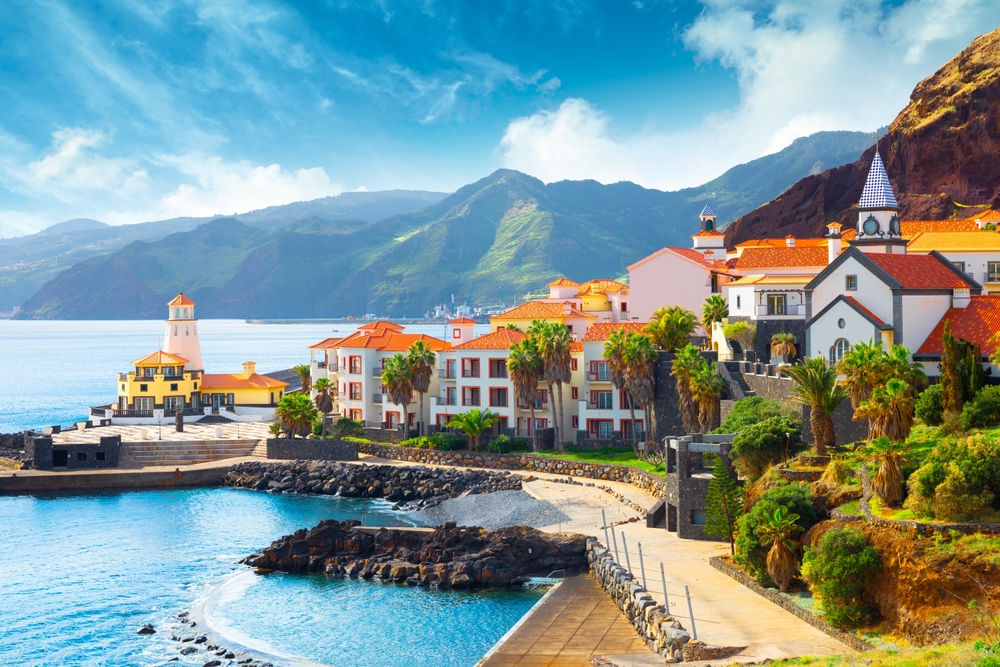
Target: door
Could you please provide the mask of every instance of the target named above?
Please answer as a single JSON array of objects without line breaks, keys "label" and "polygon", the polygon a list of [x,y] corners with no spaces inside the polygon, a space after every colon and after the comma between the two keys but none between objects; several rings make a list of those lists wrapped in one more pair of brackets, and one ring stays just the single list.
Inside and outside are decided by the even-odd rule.
[{"label": "door", "polygon": [[68,464],[68,450],[57,450],[53,449],[52,452],[53,463],[53,467],[61,467],[65,468]]},{"label": "door", "polygon": [[212,402],[213,412],[219,412],[221,407],[222,399],[222,395],[218,394],[212,394]]}]

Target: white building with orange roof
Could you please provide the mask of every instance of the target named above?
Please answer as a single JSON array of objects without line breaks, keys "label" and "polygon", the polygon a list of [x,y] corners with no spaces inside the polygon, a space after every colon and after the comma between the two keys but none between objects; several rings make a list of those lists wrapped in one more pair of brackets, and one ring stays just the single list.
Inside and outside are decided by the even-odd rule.
[{"label": "white building with orange roof", "polygon": [[643,410],[636,405],[636,419],[633,423],[627,394],[615,388],[611,382],[607,364],[604,358],[604,344],[615,330],[642,332],[646,322],[598,323],[592,326],[582,338],[584,370],[584,392],[579,396],[577,429],[586,431],[589,438],[609,439],[614,432],[620,432],[624,438],[631,438],[635,428],[640,436],[645,432]]},{"label": "white building with orange roof", "polygon": [[630,290],[629,286],[617,281],[608,279],[599,279],[578,283],[564,277],[548,284],[550,297],[534,300],[541,303],[572,303],[579,311],[596,316],[596,321],[626,321],[630,319],[629,306]]},{"label": "white building with orange roof", "polygon": [[525,333],[535,319],[565,324],[570,330],[573,335],[579,337],[599,318],[596,314],[584,312],[577,307],[572,300],[561,301],[555,300],[533,301],[517,306],[490,318],[491,332],[513,325]]},{"label": "white building with orange roof", "polygon": [[920,231],[907,240],[907,254],[927,254],[936,251],[953,263],[957,268],[982,285],[988,293],[1000,293],[1000,234],[990,230],[984,230],[974,227],[974,231]]}]

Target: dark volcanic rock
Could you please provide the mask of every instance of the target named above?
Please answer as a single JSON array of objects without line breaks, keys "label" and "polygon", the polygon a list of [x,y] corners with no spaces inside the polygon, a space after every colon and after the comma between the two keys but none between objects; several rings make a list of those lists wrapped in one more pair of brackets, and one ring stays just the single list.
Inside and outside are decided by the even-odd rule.
[{"label": "dark volcanic rock", "polygon": [[452,522],[431,532],[400,529],[382,529],[377,532],[359,527],[361,522],[326,520],[310,530],[300,530],[275,542],[261,553],[248,557],[243,563],[260,569],[307,573],[324,572],[332,576],[376,578],[415,585],[432,585],[456,588],[520,585],[532,574],[546,575],[558,569],[574,570],[587,568],[586,539],[583,535],[551,535],[528,527],[518,526],[489,531],[476,527],[457,527]]},{"label": "dark volcanic rock", "polygon": [[148,635],[157,633],[153,625],[147,623],[140,627],[136,634]]}]

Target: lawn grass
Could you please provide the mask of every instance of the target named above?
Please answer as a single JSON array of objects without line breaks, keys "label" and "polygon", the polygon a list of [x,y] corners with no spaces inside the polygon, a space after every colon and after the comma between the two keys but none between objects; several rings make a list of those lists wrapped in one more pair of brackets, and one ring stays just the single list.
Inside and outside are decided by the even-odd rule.
[{"label": "lawn grass", "polygon": [[639,459],[632,450],[607,449],[603,450],[585,450],[567,446],[565,454],[553,451],[537,452],[533,455],[550,458],[592,463],[601,465],[612,464],[636,467],[651,473],[663,473],[664,469],[662,462],[655,466]]},{"label": "lawn grass", "polygon": [[968,535],[953,530],[949,536],[935,535],[935,545],[928,548],[927,553],[930,555],[948,559],[961,556],[972,557],[973,563],[986,567],[995,567],[1000,565],[1000,537],[978,533]]},{"label": "lawn grass", "polygon": [[779,660],[771,663],[772,667],[786,667],[804,665],[816,667],[975,667],[985,656],[969,643],[965,645],[947,645],[927,647],[906,647],[878,649],[862,653],[827,657],[815,657],[807,656],[786,660]]}]

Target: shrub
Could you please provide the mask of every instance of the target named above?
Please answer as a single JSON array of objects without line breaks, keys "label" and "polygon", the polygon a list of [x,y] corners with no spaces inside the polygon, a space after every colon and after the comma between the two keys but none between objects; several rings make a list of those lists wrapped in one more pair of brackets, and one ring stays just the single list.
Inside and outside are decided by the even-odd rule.
[{"label": "shrub", "polygon": [[435,436],[421,436],[410,438],[399,443],[399,446],[405,447],[422,448],[432,448]]},{"label": "shrub", "polygon": [[509,436],[505,434],[492,438],[487,446],[488,451],[496,453],[506,453],[512,450],[512,442]]},{"label": "shrub", "polygon": [[732,453],[734,465],[740,473],[747,477],[757,479],[768,466],[783,459],[787,450],[789,455],[795,454],[802,449],[801,426],[784,416],[774,416],[744,427],[734,437]]},{"label": "shrub", "polygon": [[442,432],[430,437],[434,442],[431,448],[441,451],[453,451],[461,449],[465,447],[465,440],[461,437],[452,433]]},{"label": "shrub", "polygon": [[989,489],[985,489],[978,493],[973,492],[962,471],[954,462],[949,462],[946,467],[947,473],[944,480],[935,490],[930,506],[935,518],[940,521],[951,522],[963,522],[986,518],[992,514],[991,504],[994,494]]},{"label": "shrub", "polygon": [[963,406],[960,419],[960,425],[963,430],[969,430],[975,428],[983,428],[1000,423],[1000,386],[986,386],[970,401]]},{"label": "shrub", "polygon": [[529,443],[527,439],[522,437],[515,437],[512,441],[512,451],[530,451],[530,447]]},{"label": "shrub", "polygon": [[782,416],[786,412],[778,401],[771,399],[764,399],[758,396],[751,396],[737,401],[720,426],[712,433],[738,433],[741,429],[770,417]]},{"label": "shrub", "polygon": [[871,608],[861,600],[865,586],[870,584],[873,576],[881,567],[879,553],[862,532],[854,528],[831,529],[824,534],[815,548],[807,550],[803,559],[802,572],[814,593],[818,593],[825,620],[835,627],[840,628],[856,627],[870,623],[873,616]]},{"label": "shrub", "polygon": [[934,384],[927,387],[920,395],[915,408],[915,415],[923,421],[927,426],[939,426],[943,423],[944,417],[942,398],[942,388],[940,384]]},{"label": "shrub", "polygon": [[986,440],[982,433],[967,438],[943,442],[933,449],[921,465],[908,479],[909,496],[904,506],[922,515],[936,518],[935,503],[938,491],[950,474],[952,478],[943,491],[938,507],[948,515],[961,514],[960,507],[962,503],[970,503],[974,506],[981,506],[986,492],[992,493],[991,506],[997,509],[997,497],[1000,492],[1000,444]]},{"label": "shrub", "polygon": [[799,515],[798,525],[807,531],[816,521],[811,490],[806,486],[797,484],[786,484],[767,490],[750,511],[742,516],[739,521],[734,561],[761,585],[767,587],[773,587],[774,583],[768,573],[766,561],[768,546],[762,544],[757,530],[779,506],[785,508],[790,512]]}]

